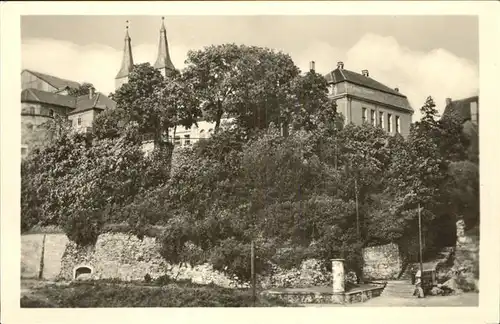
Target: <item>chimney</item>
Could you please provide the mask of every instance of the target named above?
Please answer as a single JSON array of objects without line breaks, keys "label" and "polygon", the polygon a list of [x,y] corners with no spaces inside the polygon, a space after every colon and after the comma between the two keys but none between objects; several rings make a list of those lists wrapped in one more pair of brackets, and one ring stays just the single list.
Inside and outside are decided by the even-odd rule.
[{"label": "chimney", "polygon": [[478,102],[474,101],[470,103],[470,111],[471,121],[472,123],[477,125],[478,121]]},{"label": "chimney", "polygon": [[450,98],[446,98],[446,106],[450,105],[452,101],[452,99]]},{"label": "chimney", "polygon": [[92,87],[89,87],[89,99],[92,99],[93,98],[95,94],[95,90],[94,87],[90,86]]},{"label": "chimney", "polygon": [[394,90],[397,92],[399,92],[399,88],[397,86]]},{"label": "chimney", "polygon": [[315,61],[310,61],[310,63],[309,67],[311,72],[315,72]]},{"label": "chimney", "polygon": [[344,63],[341,61],[340,60],[337,64],[337,68],[340,70],[344,69]]},{"label": "chimney", "polygon": [[369,77],[369,71],[367,70],[362,70],[362,75],[366,77]]}]

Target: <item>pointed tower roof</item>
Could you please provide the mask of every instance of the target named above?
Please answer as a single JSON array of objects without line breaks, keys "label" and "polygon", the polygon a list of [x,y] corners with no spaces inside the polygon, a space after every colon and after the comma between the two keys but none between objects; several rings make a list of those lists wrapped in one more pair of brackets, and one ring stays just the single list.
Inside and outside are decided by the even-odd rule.
[{"label": "pointed tower roof", "polygon": [[164,23],[164,17],[162,17],[162,23],[160,31],[160,36],[158,54],[157,59],[154,65],[154,67],[158,69],[175,70],[175,68],[172,62],[170,57],[167,38],[166,33],[166,29]]},{"label": "pointed tower roof", "polygon": [[128,20],[127,20],[125,39],[125,40],[122,63],[121,67],[118,73],[115,78],[115,79],[119,79],[128,76],[131,71],[133,67],[133,61],[131,45],[131,39],[129,35],[128,28],[129,28],[128,24]]}]

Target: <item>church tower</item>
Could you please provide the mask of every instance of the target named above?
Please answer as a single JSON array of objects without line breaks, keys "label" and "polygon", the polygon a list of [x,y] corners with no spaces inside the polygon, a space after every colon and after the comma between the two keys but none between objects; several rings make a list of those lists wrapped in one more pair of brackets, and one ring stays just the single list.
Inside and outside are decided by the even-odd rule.
[{"label": "church tower", "polygon": [[120,69],[118,73],[115,78],[115,90],[119,89],[123,84],[128,82],[128,78],[129,74],[132,70],[134,64],[133,61],[131,45],[131,39],[129,35],[128,28],[129,28],[128,23],[128,19],[127,22],[125,38],[125,42],[124,46],[122,64]]},{"label": "church tower", "polygon": [[166,29],[164,23],[164,17],[162,17],[162,23],[160,31],[160,38],[159,42],[158,55],[155,63],[153,67],[157,69],[162,73],[163,77],[168,75],[175,70],[175,68],[172,62],[170,57],[168,43],[166,33]]}]

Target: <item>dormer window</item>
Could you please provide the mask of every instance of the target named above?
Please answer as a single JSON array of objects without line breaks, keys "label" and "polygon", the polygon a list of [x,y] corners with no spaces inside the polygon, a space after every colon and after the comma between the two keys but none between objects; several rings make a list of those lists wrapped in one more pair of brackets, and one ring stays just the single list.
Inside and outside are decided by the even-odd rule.
[{"label": "dormer window", "polygon": [[332,95],[336,95],[337,93],[337,88],[335,84],[330,84],[328,88],[329,94]]}]

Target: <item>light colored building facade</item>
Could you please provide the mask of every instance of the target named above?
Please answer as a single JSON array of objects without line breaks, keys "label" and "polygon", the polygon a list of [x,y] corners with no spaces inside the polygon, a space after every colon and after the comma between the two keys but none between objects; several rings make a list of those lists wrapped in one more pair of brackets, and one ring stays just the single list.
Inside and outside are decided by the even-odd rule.
[{"label": "light colored building facade", "polygon": [[329,85],[329,97],[336,102],[338,111],[344,116],[346,124],[351,123],[358,125],[365,123],[380,127],[392,134],[398,133],[405,137],[409,134],[413,111],[406,96],[399,92],[398,88],[393,89],[377,81],[369,76],[368,70],[363,70],[361,74],[345,69],[343,62],[338,62],[336,69],[325,75],[325,77]]}]

